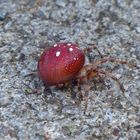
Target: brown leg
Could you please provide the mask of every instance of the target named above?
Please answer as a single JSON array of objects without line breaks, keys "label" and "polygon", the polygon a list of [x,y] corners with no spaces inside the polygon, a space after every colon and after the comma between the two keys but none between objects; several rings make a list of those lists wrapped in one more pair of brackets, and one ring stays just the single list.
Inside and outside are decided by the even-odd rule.
[{"label": "brown leg", "polygon": [[82,87],[80,86],[84,87],[81,89],[81,94],[82,98],[85,102],[84,114],[85,114],[88,107],[88,97],[89,99],[88,95],[91,87],[90,80],[94,77],[100,76],[99,75],[98,69],[92,70],[86,69],[86,71],[83,69],[84,71],[83,70],[84,74],[86,72],[86,74],[80,77],[81,76],[77,76],[78,86],[78,87]]},{"label": "brown leg", "polygon": [[95,44],[87,44],[91,46],[92,47],[88,47],[83,50],[86,55],[88,52],[93,52],[91,51],[96,50],[100,57],[103,58],[103,55],[102,54],[98,49]]},{"label": "brown leg", "polygon": [[123,86],[116,77],[112,75],[112,74],[100,69],[97,69],[97,68],[93,70],[88,70],[85,76],[81,77],[78,78],[79,87],[82,85],[80,84],[85,82],[87,84],[84,84],[82,90],[84,91],[81,91],[81,95],[85,102],[85,106],[84,113],[85,115],[88,105],[88,94],[91,87],[88,83],[88,81],[91,81],[89,80],[95,77],[99,76],[101,77],[103,75],[107,76],[111,78],[116,81],[120,88],[123,93],[124,93],[124,88]]},{"label": "brown leg", "polygon": [[[85,77],[81,77],[81,80],[79,77],[78,84],[78,88],[80,91],[80,95],[82,99],[85,103],[84,112],[85,115],[86,113],[86,112],[88,105],[88,96],[91,86],[88,82],[87,79],[86,75]],[[85,84],[82,84],[83,83]]]},{"label": "brown leg", "polygon": [[97,70],[97,71],[99,75],[102,74],[111,78],[115,81],[116,81],[116,82],[119,86],[122,92],[124,93],[125,90],[123,86],[120,82],[115,76],[110,73],[100,69]]},{"label": "brown leg", "polygon": [[[119,81],[119,79],[118,79],[113,75],[112,74],[101,69],[93,67],[95,68],[93,69],[89,69],[91,68],[91,64],[88,68],[87,66],[87,72],[84,76],[80,77],[80,74],[77,78],[79,83],[82,82],[80,83],[84,83],[84,80],[87,84],[89,80],[90,82],[90,78],[91,79],[98,76],[102,77],[103,75],[106,76],[107,76],[116,81],[116,82],[119,86],[122,92],[123,92],[123,96],[128,100],[126,96],[125,97],[124,92],[125,90],[123,86]],[[87,108],[88,102],[88,97],[87,99],[85,98],[86,100],[85,99],[86,103],[84,113],[85,113]],[[132,106],[135,107],[136,107],[136,106],[131,103]],[[84,97],[85,97],[87,96],[82,95],[84,99]],[[89,88],[87,91],[88,91],[91,89]],[[85,88],[84,90],[86,91]],[[86,92],[85,93],[86,95]]]},{"label": "brown leg", "polygon": [[98,49],[95,44],[87,44],[91,46],[92,47],[85,48],[83,51],[87,54],[89,52],[93,52],[91,51],[96,50],[97,51],[99,55],[102,59],[98,61],[93,64],[95,68],[96,66],[97,68],[97,66],[107,62],[111,62],[119,64],[125,64],[129,66],[130,68],[134,67],[138,67],[137,66],[136,64],[131,64],[126,61],[123,61],[118,59],[114,57],[104,57],[102,54]]},{"label": "brown leg", "polygon": [[[110,62],[118,64],[124,64],[131,68],[135,67],[136,69],[137,65],[135,64],[131,64],[126,61],[123,61],[113,57],[108,57],[104,58],[94,63],[85,65],[83,67],[81,70],[81,74],[84,73],[88,72],[86,71],[92,71],[90,70],[96,71],[98,66],[99,66],[105,63]],[[76,77],[80,77],[80,75],[79,75]]]},{"label": "brown leg", "polygon": [[83,90],[84,90],[83,99],[85,102],[84,114],[86,114],[86,111],[88,106],[89,92],[91,87],[92,86],[87,83],[88,84],[84,85]]},{"label": "brown leg", "polygon": [[[83,90],[83,92],[81,91],[82,98],[83,98],[85,102],[85,106],[84,113],[85,115],[88,105],[88,93],[91,87],[88,83],[88,81],[94,77],[100,76],[101,78],[101,74],[102,74],[111,78],[116,81],[120,88],[123,93],[124,93],[124,88],[122,84],[121,84],[117,78],[110,73],[100,69],[95,69],[91,71],[89,71],[91,70],[87,71],[87,75],[80,78],[79,79],[79,84],[81,82],[82,84],[85,80],[86,84],[84,85],[82,86],[84,86],[82,90]],[[79,86],[81,86],[80,84]]]},{"label": "brown leg", "polygon": [[101,69],[95,68],[93,69],[88,70],[87,68],[87,71],[85,75],[81,77],[80,76],[80,75],[76,78],[80,79],[78,81],[79,83],[83,83],[86,82],[86,83],[94,77],[100,76],[102,74],[111,78],[116,81],[123,93],[124,93],[124,88],[117,78],[113,75],[112,74]]},{"label": "brown leg", "polygon": [[85,104],[84,113],[85,115],[87,110],[88,104],[88,99],[89,97],[88,92],[85,92],[84,98]]},{"label": "brown leg", "polygon": [[83,83],[86,79],[86,83],[87,82],[93,78],[98,76],[102,76],[100,75],[102,74],[111,78],[116,81],[116,82],[119,86],[122,92],[124,93],[125,90],[123,86],[115,76],[108,72],[104,71],[105,70],[95,68],[94,70],[88,70],[85,76],[84,76],[80,78],[79,76],[79,82],[82,82]]},{"label": "brown leg", "polygon": [[125,90],[123,86],[116,77],[112,75],[112,74],[100,69],[97,70],[99,75],[102,74],[111,78],[116,81],[120,88],[123,93],[122,95],[132,104],[130,105],[136,108],[138,106],[136,106],[128,100],[129,99],[125,96],[124,92]]},{"label": "brown leg", "polygon": [[93,67],[96,67],[104,63],[109,62],[115,63],[118,64],[124,64],[131,68],[134,67],[138,67],[134,64],[131,64],[126,61],[123,61],[118,59],[114,57],[106,57],[98,61],[93,64]]}]

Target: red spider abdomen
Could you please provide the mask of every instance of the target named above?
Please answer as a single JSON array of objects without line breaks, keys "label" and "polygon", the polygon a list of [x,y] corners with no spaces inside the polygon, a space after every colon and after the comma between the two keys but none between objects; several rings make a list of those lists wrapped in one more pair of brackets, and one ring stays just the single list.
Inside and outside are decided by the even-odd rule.
[{"label": "red spider abdomen", "polygon": [[81,69],[83,66],[85,61],[85,57],[84,53],[80,50],[76,44],[68,43],[58,43],[48,49],[46,49],[40,57],[38,64],[38,72],[41,79],[48,85],[55,85],[64,83],[73,79]]}]

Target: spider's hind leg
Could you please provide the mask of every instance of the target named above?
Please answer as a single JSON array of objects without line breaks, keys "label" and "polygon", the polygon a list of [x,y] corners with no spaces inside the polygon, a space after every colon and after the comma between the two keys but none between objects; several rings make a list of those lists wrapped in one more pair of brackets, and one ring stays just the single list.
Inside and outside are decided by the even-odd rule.
[{"label": "spider's hind leg", "polygon": [[120,82],[118,78],[117,78],[113,75],[110,73],[100,69],[97,70],[99,75],[103,75],[102,74],[109,77],[114,80],[115,80],[118,85],[119,85],[120,89],[121,90],[123,94],[122,94],[125,99],[126,97],[127,101],[129,101],[130,104],[132,104],[130,105],[136,108],[137,106],[132,103],[125,95],[124,92],[125,90],[123,86]]}]

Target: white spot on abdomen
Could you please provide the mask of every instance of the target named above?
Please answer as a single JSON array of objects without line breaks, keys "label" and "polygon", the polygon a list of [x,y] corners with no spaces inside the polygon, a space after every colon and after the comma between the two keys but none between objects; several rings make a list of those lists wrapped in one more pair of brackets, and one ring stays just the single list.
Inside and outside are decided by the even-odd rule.
[{"label": "white spot on abdomen", "polygon": [[57,51],[56,53],[56,57],[60,56],[60,51]]},{"label": "white spot on abdomen", "polygon": [[79,58],[74,57],[74,60],[78,60]]},{"label": "white spot on abdomen", "polygon": [[56,45],[58,44],[54,44],[54,47],[58,46]]},{"label": "white spot on abdomen", "polygon": [[69,46],[71,46],[71,43],[66,44]]},{"label": "white spot on abdomen", "polygon": [[73,51],[73,47],[72,49],[70,46],[69,51]]}]

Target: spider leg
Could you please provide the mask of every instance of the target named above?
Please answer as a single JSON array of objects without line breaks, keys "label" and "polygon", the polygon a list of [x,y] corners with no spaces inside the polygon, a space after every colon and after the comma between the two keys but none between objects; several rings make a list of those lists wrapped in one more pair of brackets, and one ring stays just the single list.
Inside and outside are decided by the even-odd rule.
[{"label": "spider leg", "polygon": [[109,77],[116,81],[116,82],[119,86],[122,92],[124,93],[124,88],[123,86],[115,76],[110,73],[105,71],[98,68],[93,69],[87,70],[86,74],[85,75],[81,77],[77,77],[79,81],[78,82],[80,87],[81,85],[81,83],[87,83],[83,85],[83,88],[81,92],[82,98],[84,99],[85,103],[84,113],[85,115],[88,105],[88,94],[91,87],[88,82],[89,81],[93,78],[96,77],[102,77],[102,75],[108,76]]},{"label": "spider leg", "polygon": [[84,110],[84,114],[86,114],[87,109],[88,105],[89,93],[91,87],[88,83],[84,85],[83,84],[83,88],[81,92],[82,97],[85,103]]},{"label": "spider leg", "polygon": [[83,50],[86,55],[88,52],[92,52],[93,50],[97,50],[96,51],[102,59],[103,57],[103,55],[102,54],[96,46],[95,44],[87,44],[91,46],[92,47],[88,47]]},{"label": "spider leg", "polygon": [[120,60],[114,57],[106,57],[98,61],[96,61],[93,65],[92,63],[93,67],[97,67],[102,64],[105,63],[110,62],[118,64],[122,64],[123,65],[124,64],[131,68],[133,67],[137,67],[136,64],[131,64],[126,61]]},{"label": "spider leg", "polygon": [[118,78],[117,78],[113,75],[112,74],[101,69],[95,68],[97,69],[89,70],[89,72],[87,74],[88,78],[87,76],[88,80],[89,80],[93,78],[94,77],[100,76],[101,78],[101,74],[102,74],[113,79],[115,82],[116,80],[116,82],[120,88],[123,93],[124,93],[125,90],[123,86],[120,82]]},{"label": "spider leg", "polygon": [[[90,72],[92,71],[87,71],[85,75],[76,77],[76,78],[78,82],[78,86],[81,91],[80,90],[80,95],[81,95],[83,100],[85,101],[84,113],[85,115],[88,107],[88,101],[89,95],[88,97],[90,89],[91,88],[90,81],[91,78],[98,76],[98,72],[96,71],[94,71]],[[81,89],[81,84],[83,84],[82,87]]]},{"label": "spider leg", "polygon": [[[105,63],[110,62],[118,64],[124,64],[131,68],[133,67],[137,67],[137,65],[135,64],[131,64],[126,61],[123,61],[113,57],[104,57],[106,58],[102,58],[102,59],[97,61],[94,63],[84,65],[82,69],[81,68],[79,75],[78,73],[77,77],[81,77],[81,75],[88,75],[86,73],[88,72],[86,71],[91,71],[91,70],[95,72],[93,73],[97,73],[98,70],[100,65],[104,64]],[[114,76],[114,81],[116,79]]]},{"label": "spider leg", "polygon": [[116,81],[116,82],[119,86],[122,92],[123,92],[122,96],[123,94],[124,98],[126,98],[130,103],[131,105],[132,106],[136,108],[137,106],[130,102],[132,101],[129,101],[129,99],[125,96],[124,92],[125,90],[123,86],[119,81],[118,78],[117,78],[113,75],[110,73],[100,69],[97,70],[99,74],[104,74],[104,75],[109,77]]},{"label": "spider leg", "polygon": [[101,74],[102,74],[111,78],[116,81],[116,82],[119,86],[122,92],[124,93],[125,90],[123,86],[115,76],[110,73],[98,68],[90,69],[88,67],[86,74],[85,75],[80,77],[80,74],[77,78],[80,80],[77,82],[81,83],[86,82],[86,83],[94,77],[101,76]]},{"label": "spider leg", "polygon": [[87,76],[81,76],[83,77],[78,77],[76,78],[78,83],[77,85],[79,90],[80,90],[80,95],[85,104],[84,109],[84,114],[86,114],[86,112],[88,105],[88,98],[90,97],[88,97],[91,86],[89,83],[88,78],[87,80]]},{"label": "spider leg", "polygon": [[102,59],[98,61],[97,61],[93,64],[95,68],[96,65],[96,67],[104,63],[109,62],[115,63],[118,64],[124,64],[131,68],[134,67],[138,68],[137,67],[137,64],[130,64],[130,63],[126,61],[120,60],[114,57],[104,57],[103,55],[96,46],[95,44],[87,44],[91,46],[92,47],[88,47],[83,50],[85,53],[86,55],[88,52],[92,52],[92,50],[96,50],[99,55]]},{"label": "spider leg", "polygon": [[87,94],[90,92],[86,92],[84,96],[85,106],[84,111],[84,113],[85,115],[87,110],[88,104],[89,95]]},{"label": "spider leg", "polygon": [[102,74],[106,76],[111,78],[112,79],[117,83],[120,88],[120,89],[122,92],[123,94],[125,90],[123,86],[120,82],[119,79],[110,73],[100,69],[97,69],[97,71],[99,75]]}]

